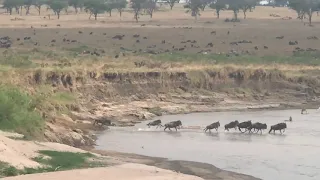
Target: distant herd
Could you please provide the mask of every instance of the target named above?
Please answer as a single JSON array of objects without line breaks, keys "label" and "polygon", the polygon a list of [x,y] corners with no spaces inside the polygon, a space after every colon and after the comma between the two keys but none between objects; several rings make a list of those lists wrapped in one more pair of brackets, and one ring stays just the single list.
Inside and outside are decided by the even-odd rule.
[{"label": "distant herd", "polygon": [[[258,133],[262,134],[262,131],[267,129],[268,128],[267,124],[258,122],[254,123],[251,122],[251,120],[242,122],[236,120],[224,125],[224,129],[225,131],[229,131],[231,129],[239,130],[242,133],[248,132],[251,133]],[[155,126],[153,127],[159,128],[164,127],[164,131],[173,129],[173,127],[176,131],[182,127],[182,122],[179,120],[170,122],[163,125],[162,126],[162,121],[158,119],[147,124],[148,127]],[[287,126],[286,122],[292,122],[292,118],[290,115],[289,119],[284,122],[279,123],[271,126],[270,127],[269,133],[278,131],[282,134],[286,130]],[[115,124],[110,121],[112,120],[104,119],[96,119],[93,124],[95,125],[99,125],[116,126]],[[218,130],[220,126],[220,122],[218,121],[206,126],[203,130],[205,132],[209,131],[210,133],[212,129]],[[302,108],[301,113],[302,114],[308,114],[307,110]]]},{"label": "distant herd", "polygon": [[[262,133],[263,130],[267,129],[267,125],[268,124],[256,122],[258,123],[252,123],[250,119],[250,121],[245,121],[240,123],[236,120],[229,123],[224,126],[225,131],[229,131],[229,129],[233,129],[238,130],[243,133],[247,132],[252,133],[258,133],[258,132]],[[156,128],[160,127],[164,127],[164,132],[167,129],[171,130],[171,128],[173,128],[177,131],[178,128],[182,127],[182,123],[180,120],[167,123],[163,125],[161,124],[161,120],[156,120],[147,124],[147,125],[150,129],[151,126],[156,126]],[[283,122],[284,123],[279,123],[271,126],[269,132],[269,133],[273,132],[278,131],[282,134],[285,130],[287,128],[287,124]],[[205,127],[204,130],[206,133],[208,130],[210,133],[213,128],[217,131],[220,126],[220,122],[219,121],[211,124]],[[292,117],[290,117],[288,121],[292,121]]]}]

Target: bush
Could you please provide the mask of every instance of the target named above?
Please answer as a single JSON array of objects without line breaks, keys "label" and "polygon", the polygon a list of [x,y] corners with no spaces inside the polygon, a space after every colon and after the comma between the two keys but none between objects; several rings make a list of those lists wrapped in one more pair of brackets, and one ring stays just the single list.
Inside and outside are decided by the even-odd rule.
[{"label": "bush", "polygon": [[5,130],[12,130],[16,132],[20,133],[26,136],[27,138],[42,137],[44,129],[44,121],[39,113],[35,111],[35,105],[34,101],[30,96],[25,93],[21,92],[18,88],[14,87],[6,86],[2,85],[0,88],[0,129]]}]

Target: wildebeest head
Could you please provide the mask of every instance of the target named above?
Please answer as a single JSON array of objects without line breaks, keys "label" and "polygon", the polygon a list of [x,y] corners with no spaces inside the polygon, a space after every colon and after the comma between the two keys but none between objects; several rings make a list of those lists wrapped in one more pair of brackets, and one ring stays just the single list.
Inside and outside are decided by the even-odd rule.
[{"label": "wildebeest head", "polygon": [[220,126],[220,122],[218,120],[217,124],[219,128]]},{"label": "wildebeest head", "polygon": [[179,119],[177,122],[176,120],[176,125],[181,126],[182,126],[182,123]]},{"label": "wildebeest head", "polygon": [[267,124],[263,123],[265,124],[261,124],[261,129],[267,129]]},{"label": "wildebeest head", "polygon": [[233,122],[237,125],[240,123],[238,122],[240,121],[236,120]]}]

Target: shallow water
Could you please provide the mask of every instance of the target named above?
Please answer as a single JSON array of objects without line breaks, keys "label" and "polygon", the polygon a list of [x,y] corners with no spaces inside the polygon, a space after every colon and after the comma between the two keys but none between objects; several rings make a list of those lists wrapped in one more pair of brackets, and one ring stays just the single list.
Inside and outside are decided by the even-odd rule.
[{"label": "shallow water", "polygon": [[[97,149],[101,149],[140,154],[150,156],[165,157],[170,159],[195,161],[209,163],[223,169],[251,175],[267,180],[320,180],[320,111],[310,110],[308,115],[301,115],[299,110],[286,110],[284,111],[231,112],[200,113],[184,115],[173,115],[161,117],[163,124],[170,121],[177,120],[181,120],[184,127],[197,126],[201,126],[201,129],[182,129],[177,132],[164,132],[162,128],[157,130],[155,127],[147,128],[146,125],[150,121],[139,124],[134,127],[122,128],[112,128],[100,136],[97,142]],[[277,134],[274,135],[264,131],[262,135],[258,134],[243,134],[233,129],[228,132],[224,132],[223,126],[233,120],[243,121],[250,120],[257,122],[267,123],[268,126],[281,122],[288,118],[292,116],[294,122],[287,122],[288,127],[286,131],[283,135]],[[211,133],[204,133],[202,130],[205,126],[219,120],[222,126],[217,133],[214,129]]]}]

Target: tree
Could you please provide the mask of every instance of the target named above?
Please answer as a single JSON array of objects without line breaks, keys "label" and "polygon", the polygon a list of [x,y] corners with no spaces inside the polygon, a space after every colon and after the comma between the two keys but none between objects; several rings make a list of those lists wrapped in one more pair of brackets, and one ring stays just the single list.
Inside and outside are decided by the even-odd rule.
[{"label": "tree", "polygon": [[185,6],[184,4],[184,8],[189,9],[186,11],[187,13],[191,12],[191,16],[195,17],[195,20],[197,20],[197,18],[200,14],[200,10],[202,6],[202,1],[200,0],[190,0]]},{"label": "tree", "polygon": [[42,6],[48,3],[47,0],[33,0],[33,4],[37,10],[39,15],[41,15],[41,10]]},{"label": "tree", "polygon": [[131,8],[133,9],[134,13],[134,18],[136,21],[137,22],[138,22],[139,16],[140,13],[143,8],[143,4],[147,1],[145,0],[131,0]]},{"label": "tree", "polygon": [[201,2],[201,7],[200,7],[203,12],[205,8],[205,7],[211,3],[212,3],[212,0],[200,0]]},{"label": "tree", "polygon": [[171,10],[172,10],[174,5],[176,4],[174,3],[178,3],[181,1],[179,0],[166,0],[166,3],[169,4]]},{"label": "tree", "polygon": [[143,4],[143,8],[148,12],[146,13],[150,15],[150,19],[151,18],[153,17],[153,13],[154,11],[157,7],[156,2],[157,4],[157,0],[146,0],[145,4],[144,2]]},{"label": "tree", "polygon": [[114,5],[113,5],[115,9],[117,9],[120,15],[121,18],[123,10],[124,8],[125,10],[127,3],[127,1],[125,0],[115,0]]},{"label": "tree", "polygon": [[[24,4],[24,0],[5,0],[3,3],[3,8],[7,9],[7,10],[10,14],[11,16],[12,12],[12,9],[15,8],[17,13],[19,13],[17,14],[21,13],[21,10]],[[21,15],[23,14],[19,14]]]},{"label": "tree", "polygon": [[26,10],[26,15],[28,15],[30,11],[30,8],[33,4],[33,0],[24,0],[24,7]]},{"label": "tree", "polygon": [[238,14],[240,9],[241,9],[243,2],[240,2],[244,0],[226,0],[226,1],[228,5],[228,9],[233,11],[234,15],[234,19],[237,20],[238,18]]},{"label": "tree", "polygon": [[68,0],[68,5],[73,7],[75,9],[76,15],[78,12],[78,8],[80,8],[84,6],[84,0]]},{"label": "tree", "polygon": [[241,8],[244,14],[244,19],[246,19],[246,12],[251,9],[256,5],[258,1],[256,0],[240,0],[241,3],[240,8],[240,10]]},{"label": "tree", "polygon": [[312,19],[313,13],[317,11],[320,4],[320,0],[289,0],[289,2],[288,6],[294,10],[298,13],[298,18],[299,18],[303,19],[304,15],[306,15],[308,16],[308,20],[310,27],[312,23]]},{"label": "tree", "polygon": [[212,2],[209,6],[211,8],[216,10],[217,17],[219,20],[220,15],[220,11],[225,9],[226,7],[225,1],[223,0],[216,0]]},{"label": "tree", "polygon": [[60,14],[62,10],[68,7],[68,5],[67,1],[63,0],[49,0],[48,3],[49,8],[53,10],[54,12],[58,17],[59,20],[60,18]]},{"label": "tree", "polygon": [[84,4],[85,10],[85,11],[90,13],[90,18],[89,16],[90,19],[91,15],[94,15],[96,21],[97,19],[97,15],[101,13],[104,13],[106,11],[107,7],[107,6],[104,0],[87,0],[87,2],[86,0]]}]

